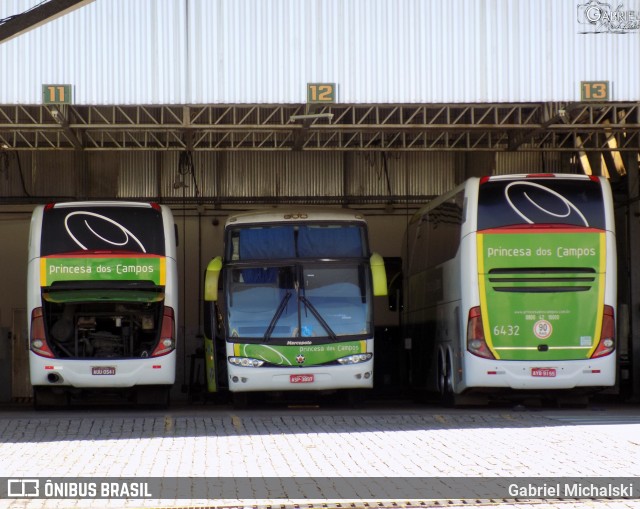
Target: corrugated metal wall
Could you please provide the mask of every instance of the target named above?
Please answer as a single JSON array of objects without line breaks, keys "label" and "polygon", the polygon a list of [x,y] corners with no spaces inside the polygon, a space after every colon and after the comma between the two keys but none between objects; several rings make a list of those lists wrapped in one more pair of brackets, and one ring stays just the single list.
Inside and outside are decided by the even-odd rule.
[{"label": "corrugated metal wall", "polygon": [[[162,171],[158,161],[162,158],[162,153],[158,152],[149,153],[129,152],[123,152],[119,157],[115,154],[111,155],[114,161],[114,166],[120,166],[117,184],[113,189],[117,189],[117,198],[135,197],[148,198],[159,196],[160,192]],[[142,176],[146,178],[139,178]]]},{"label": "corrugated metal wall", "polygon": [[571,155],[557,152],[550,152],[546,153],[538,152],[500,152],[496,154],[495,175],[501,175],[518,173],[539,172],[558,173],[563,172],[569,172],[568,161],[562,161]]},{"label": "corrugated metal wall", "polygon": [[198,152],[193,155],[193,166],[186,171],[179,165],[180,153],[127,151],[86,153],[65,151],[7,153],[6,164],[0,164],[0,196],[35,202],[50,198],[101,199],[150,198],[172,201],[200,198],[209,202],[224,201],[247,202],[251,199],[266,202],[294,197],[304,199],[305,203],[337,203],[354,198],[360,202],[384,203],[387,197],[397,199],[406,195],[423,197],[440,194],[451,188],[464,177],[464,155],[451,152],[400,153],[286,152]]},{"label": "corrugated metal wall", "polygon": [[26,187],[31,196],[53,196],[68,197],[82,195],[82,173],[79,169],[78,154],[74,152],[53,151],[49,152],[34,152],[30,158],[30,163],[27,169],[23,164],[23,172],[29,176],[25,178]]},{"label": "corrugated metal wall", "polygon": [[[422,196],[442,193],[454,185],[454,175],[462,156],[451,153],[408,153],[383,155],[379,153],[305,152],[261,152],[195,153],[193,160],[195,180],[190,174],[180,175],[178,163],[178,154],[173,152],[159,153],[163,159],[162,168],[162,196],[169,198],[195,198],[196,185],[201,197],[207,199],[236,199],[263,198],[267,200],[294,197],[306,197],[306,203],[320,203],[341,198],[399,196],[407,192],[411,196]],[[145,164],[136,168],[138,183],[129,189],[120,184],[120,197],[136,197],[138,188],[152,189],[157,176],[151,164]],[[153,154],[146,154],[145,158],[152,158]]]},{"label": "corrugated metal wall", "polygon": [[[74,84],[76,104],[112,104],[305,103],[307,82],[332,82],[337,84],[339,103],[434,103],[580,101],[580,80],[610,80],[613,100],[636,101],[640,96],[640,31],[590,33],[596,28],[586,23],[581,0],[253,0],[97,0],[87,6],[0,45],[0,103],[40,104],[41,84],[67,83]],[[36,0],[5,0],[0,3],[0,18],[15,14],[35,4]],[[618,11],[634,11],[640,19],[640,0],[621,2]],[[601,31],[612,27],[600,24]]]}]

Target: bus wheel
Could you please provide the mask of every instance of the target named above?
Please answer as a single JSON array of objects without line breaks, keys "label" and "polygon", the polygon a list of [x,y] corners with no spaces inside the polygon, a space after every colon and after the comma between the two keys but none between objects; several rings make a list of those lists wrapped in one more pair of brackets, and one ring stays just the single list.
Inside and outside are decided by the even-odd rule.
[{"label": "bus wheel", "polygon": [[455,394],[453,384],[453,370],[451,361],[448,355],[445,364],[440,364],[442,373],[439,379],[441,390],[440,394],[441,402],[444,406],[450,407],[473,406],[479,406],[488,404],[488,398],[480,394],[469,394],[468,392],[463,394]]},{"label": "bus wheel", "polygon": [[442,401],[446,392],[446,368],[444,362],[443,357],[440,353],[438,356],[437,379],[437,387],[439,396]]},{"label": "bus wheel", "polygon": [[439,370],[438,385],[441,403],[447,406],[455,406],[456,400],[456,396],[453,391],[452,368],[449,355],[445,355],[446,359],[442,362],[439,363]]},{"label": "bus wheel", "polygon": [[34,396],[34,408],[38,410],[58,408],[67,406],[69,402],[68,395],[64,390],[57,389],[55,390],[49,387],[33,386]]}]

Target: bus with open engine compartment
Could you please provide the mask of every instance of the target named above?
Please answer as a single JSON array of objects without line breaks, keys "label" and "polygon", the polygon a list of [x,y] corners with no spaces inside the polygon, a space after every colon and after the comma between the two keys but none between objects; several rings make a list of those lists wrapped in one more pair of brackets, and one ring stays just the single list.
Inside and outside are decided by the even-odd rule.
[{"label": "bus with open engine compartment", "polygon": [[30,228],[27,291],[30,377],[36,407],[53,406],[67,403],[70,395],[93,390],[126,390],[134,393],[139,402],[166,406],[176,373],[176,323],[178,311],[178,299],[175,226],[170,208],[152,203],[106,201],[89,201],[39,205],[33,211]]}]

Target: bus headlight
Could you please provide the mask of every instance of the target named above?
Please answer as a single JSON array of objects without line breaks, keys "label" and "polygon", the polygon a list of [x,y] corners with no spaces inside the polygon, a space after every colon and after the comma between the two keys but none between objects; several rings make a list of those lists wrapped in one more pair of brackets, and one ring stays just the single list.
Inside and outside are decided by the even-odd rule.
[{"label": "bus headlight", "polygon": [[337,362],[341,364],[346,365],[361,363],[367,361],[371,359],[373,355],[372,353],[363,353],[359,354],[354,354],[341,358],[337,359]]},{"label": "bus headlight", "polygon": [[263,360],[245,357],[239,357],[233,356],[228,358],[228,362],[236,366],[247,367],[260,367],[264,364]]}]

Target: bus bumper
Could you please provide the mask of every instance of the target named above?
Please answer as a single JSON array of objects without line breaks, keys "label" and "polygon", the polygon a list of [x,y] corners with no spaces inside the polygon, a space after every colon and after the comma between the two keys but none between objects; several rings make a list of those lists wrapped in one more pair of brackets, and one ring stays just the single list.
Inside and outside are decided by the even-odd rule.
[{"label": "bus bumper", "polygon": [[525,390],[570,389],[581,387],[609,387],[614,385],[616,377],[615,358],[608,356],[598,359],[591,359],[556,362],[551,361],[541,362],[535,362],[508,361],[496,363],[495,361],[475,358],[467,365],[466,374],[467,382],[464,390],[476,387],[500,387]]},{"label": "bus bumper", "polygon": [[124,388],[139,385],[170,385],[175,382],[176,352],[174,351],[164,356],[153,358],[119,359],[52,359],[39,356],[31,352],[29,353],[30,375],[31,385],[38,386],[89,388]]},{"label": "bus bumper", "polygon": [[373,360],[353,365],[282,368],[271,367],[267,368],[254,368],[229,366],[229,389],[233,392],[260,391],[289,391],[312,390],[357,389],[373,388]]}]

